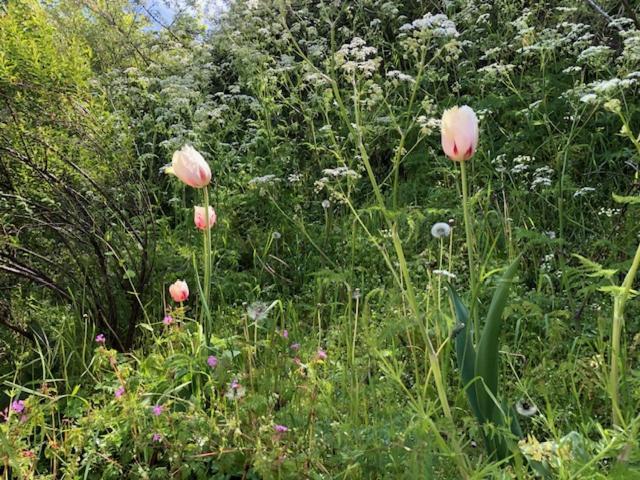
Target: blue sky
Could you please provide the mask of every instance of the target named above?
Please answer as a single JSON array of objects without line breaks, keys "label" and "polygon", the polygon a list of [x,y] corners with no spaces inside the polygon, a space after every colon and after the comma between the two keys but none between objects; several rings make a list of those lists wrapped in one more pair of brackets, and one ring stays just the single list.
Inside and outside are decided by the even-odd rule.
[{"label": "blue sky", "polygon": [[[181,3],[180,0],[175,0],[171,2],[171,6],[168,6],[164,0],[136,0],[132,3],[137,4],[144,3],[147,9],[153,13],[159,23],[166,25],[170,24],[173,19],[175,14],[180,8]],[[208,17],[214,16],[219,12],[226,8],[224,0],[196,0],[196,8],[189,8],[194,14],[198,12]],[[144,12],[144,9],[139,8],[139,11]]]}]

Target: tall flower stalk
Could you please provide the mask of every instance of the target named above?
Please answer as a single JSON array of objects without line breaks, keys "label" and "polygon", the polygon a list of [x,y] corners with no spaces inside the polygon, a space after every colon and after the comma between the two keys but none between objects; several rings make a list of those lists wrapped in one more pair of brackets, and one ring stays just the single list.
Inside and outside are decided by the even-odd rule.
[{"label": "tall flower stalk", "polygon": [[[203,190],[203,199],[204,207],[195,207],[194,220],[196,227],[203,230],[203,255],[204,285],[200,292],[201,296],[202,308],[200,315],[200,320],[204,333],[206,343],[208,343],[211,331],[211,317],[209,307],[211,275],[211,228],[215,222],[215,213],[209,206],[208,186],[211,180],[211,169],[200,153],[188,144],[181,149],[173,153],[172,163],[164,168],[165,173],[174,175],[187,185],[191,187]],[[196,268],[194,258],[194,269]]]},{"label": "tall flower stalk", "polygon": [[206,342],[208,343],[212,331],[211,318],[209,306],[210,296],[211,274],[211,216],[208,214],[209,210],[209,198],[208,187],[203,187],[203,199],[205,215],[205,227],[203,231],[203,264],[204,276],[203,280],[204,284],[203,289],[204,292],[202,302],[203,307],[201,321],[204,330]]},{"label": "tall flower stalk", "polygon": [[472,319],[476,318],[473,316],[475,301],[475,297],[477,294],[477,282],[474,262],[475,240],[473,232],[471,216],[469,211],[468,186],[466,166],[466,161],[460,162],[460,171],[462,191],[462,203],[467,249],[469,273],[469,277],[471,296],[470,303],[471,317],[474,324],[475,335],[477,339],[478,331],[478,324]]},{"label": "tall flower stalk", "polygon": [[[614,302],[610,359],[609,390],[612,403],[612,421],[614,425],[620,426],[624,425],[624,419],[620,408],[619,391],[619,385],[620,367],[624,368],[623,360],[621,352],[621,336],[624,323],[624,310],[625,304],[633,292],[632,286],[640,265],[640,243],[633,258],[632,264],[619,289],[614,289]],[[630,139],[639,154],[640,154],[640,135],[636,135],[632,132],[629,121],[623,112],[619,101],[614,100],[607,103],[604,107],[617,114],[623,125],[621,133]],[[614,199],[621,203],[640,204],[640,197],[623,197],[614,195]],[[638,170],[634,178],[638,180]]]},{"label": "tall flower stalk", "polygon": [[636,251],[631,267],[627,273],[620,288],[614,289],[614,298],[613,317],[611,343],[609,385],[609,392],[611,397],[612,407],[612,421],[614,425],[620,426],[624,426],[624,419],[620,408],[619,391],[619,381],[621,366],[623,362],[621,351],[621,335],[624,322],[624,307],[632,292],[632,287],[635,277],[640,266],[640,243]]},{"label": "tall flower stalk", "polygon": [[[463,212],[467,246],[471,296],[470,303],[470,318],[474,319],[474,308],[478,285],[474,265],[474,240],[473,231],[469,209],[468,189],[466,163],[474,155],[477,148],[479,135],[477,115],[469,106],[450,108],[443,113],[441,124],[441,141],[444,153],[453,161],[460,163],[461,178],[463,199]],[[477,338],[479,327],[474,320],[474,330]]]}]

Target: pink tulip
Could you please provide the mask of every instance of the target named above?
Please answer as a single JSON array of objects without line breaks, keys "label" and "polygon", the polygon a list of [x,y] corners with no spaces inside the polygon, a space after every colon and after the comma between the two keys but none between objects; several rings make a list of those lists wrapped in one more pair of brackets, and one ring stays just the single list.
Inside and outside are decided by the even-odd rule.
[{"label": "pink tulip", "polygon": [[210,183],[211,177],[211,171],[208,164],[199,152],[189,145],[185,145],[181,150],[174,152],[172,159],[171,167],[166,169],[165,172],[173,174],[186,184],[195,188],[201,188],[206,186]]},{"label": "pink tulip", "polygon": [[454,107],[444,111],[441,122],[441,140],[443,149],[445,153],[451,160],[461,162],[470,159],[474,154],[477,148],[479,132],[478,129],[478,120],[474,111],[469,107],[465,105],[461,107]]},{"label": "pink tulip", "polygon": [[181,280],[177,280],[176,282],[172,284],[169,288],[169,292],[174,302],[183,302],[187,300],[189,296],[189,290],[188,286],[186,282]]},{"label": "pink tulip", "polygon": [[[195,206],[194,209],[194,222],[197,228],[201,230],[205,230],[207,226],[206,224],[205,207]],[[217,216],[215,211],[213,207],[209,206],[209,229],[215,224],[217,220]]]}]

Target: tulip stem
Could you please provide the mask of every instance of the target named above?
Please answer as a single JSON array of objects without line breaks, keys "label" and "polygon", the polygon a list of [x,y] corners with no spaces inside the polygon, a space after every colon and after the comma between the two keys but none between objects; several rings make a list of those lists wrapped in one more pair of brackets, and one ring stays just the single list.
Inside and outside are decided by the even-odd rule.
[{"label": "tulip stem", "polygon": [[624,419],[620,409],[619,390],[619,379],[621,369],[624,374],[624,365],[620,347],[622,330],[624,323],[624,310],[625,304],[630,295],[635,277],[640,267],[640,244],[639,244],[632,262],[631,267],[627,273],[622,284],[620,292],[615,294],[614,299],[613,319],[611,341],[609,385],[612,406],[612,416],[613,424],[619,426],[624,426]]},{"label": "tulip stem", "polygon": [[204,211],[205,225],[203,241],[204,282],[204,293],[202,301],[203,306],[202,317],[203,330],[205,335],[205,343],[208,344],[211,331],[211,317],[209,309],[211,266],[211,230],[209,208],[209,200],[208,187],[203,187],[204,205]]},{"label": "tulip stem", "polygon": [[478,326],[474,315],[475,297],[478,293],[476,289],[476,280],[474,266],[474,240],[471,222],[471,217],[469,211],[467,175],[466,168],[466,163],[464,160],[460,162],[462,191],[463,199],[463,213],[465,226],[466,240],[467,245],[471,298],[469,303],[470,307],[470,317],[474,324],[474,332],[476,335],[476,340],[478,337]]}]

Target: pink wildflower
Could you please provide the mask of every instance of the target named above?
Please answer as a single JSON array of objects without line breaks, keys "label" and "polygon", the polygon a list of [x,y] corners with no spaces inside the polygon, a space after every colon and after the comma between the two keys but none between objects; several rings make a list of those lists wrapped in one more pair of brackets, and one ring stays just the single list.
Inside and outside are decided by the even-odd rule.
[{"label": "pink wildflower", "polygon": [[11,405],[11,410],[19,414],[24,412],[25,408],[26,408],[23,400],[17,400],[19,401],[14,401]]},{"label": "pink wildflower", "polygon": [[163,323],[166,327],[167,326],[171,325],[174,321],[173,317],[169,315],[166,315],[163,319]]},{"label": "pink wildflower", "polygon": [[122,397],[125,392],[125,388],[122,386],[121,386],[115,391],[114,395],[116,399],[118,399]]},{"label": "pink wildflower", "polygon": [[210,355],[207,360],[207,364],[212,368],[214,368],[217,366],[218,362],[218,360],[216,356]]},{"label": "pink wildflower", "polygon": [[278,433],[283,433],[288,432],[289,428],[283,425],[277,424],[275,425],[274,426],[274,430]]},{"label": "pink wildflower", "polygon": [[316,354],[316,359],[319,361],[323,361],[327,359],[327,354],[324,350],[320,349],[319,349]]},{"label": "pink wildflower", "polygon": [[95,341],[96,343],[104,345],[106,343],[106,339],[104,335],[105,334],[99,334],[95,337]]},{"label": "pink wildflower", "polygon": [[159,416],[163,413],[164,409],[165,408],[161,405],[155,405],[152,409],[152,411],[155,416]]}]

